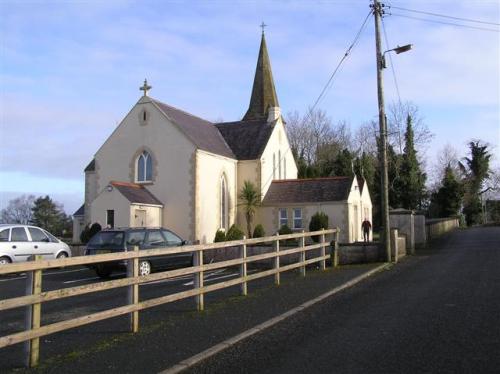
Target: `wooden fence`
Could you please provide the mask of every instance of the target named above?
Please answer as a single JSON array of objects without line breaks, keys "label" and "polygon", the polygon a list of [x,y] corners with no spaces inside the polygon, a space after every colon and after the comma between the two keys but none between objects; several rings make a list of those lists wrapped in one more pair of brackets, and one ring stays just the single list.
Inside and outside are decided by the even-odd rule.
[{"label": "wooden fence", "polygon": [[[324,238],[331,234],[337,246],[339,229],[333,229],[267,237],[209,244],[162,248],[140,251],[136,246],[133,251],[53,260],[42,260],[39,256],[33,261],[4,265],[0,267],[0,275],[23,272],[27,273],[26,291],[25,296],[0,300],[0,311],[22,307],[26,308],[25,331],[0,337],[0,348],[23,342],[25,346],[25,364],[31,368],[39,363],[39,338],[51,334],[126,314],[130,315],[130,331],[137,332],[139,328],[139,312],[145,309],[191,297],[195,298],[198,310],[204,310],[204,294],[240,284],[240,295],[247,295],[247,282],[273,275],[276,285],[280,285],[280,273],[298,268],[303,277],[306,273],[306,265],[319,262],[320,269],[324,270],[330,254],[325,252],[329,244]],[[128,297],[126,305],[70,319],[41,326],[41,304],[48,301],[58,300],[69,297],[113,289],[128,286]],[[91,284],[42,292],[43,270],[80,265],[88,265],[120,260],[128,260],[127,278],[99,282]],[[188,252],[194,253],[194,265],[190,267],[156,273],[145,276],[139,276],[138,267],[140,258]],[[162,280],[192,274],[194,278],[194,285],[192,289],[139,302],[139,285],[154,281]],[[240,246],[240,258],[207,264],[203,263],[203,251],[234,246]],[[239,278],[204,286],[204,272],[232,266],[239,266]],[[269,253],[247,256],[247,245],[272,242],[275,249]],[[273,268],[247,275],[248,263],[273,258]],[[299,261],[280,267],[280,257],[299,253]],[[299,241],[298,247],[280,250],[280,241],[294,239]],[[306,237],[320,236],[319,243],[306,245]],[[306,259],[306,252],[320,248],[319,256]],[[332,265],[337,265],[336,251],[333,251]]]}]

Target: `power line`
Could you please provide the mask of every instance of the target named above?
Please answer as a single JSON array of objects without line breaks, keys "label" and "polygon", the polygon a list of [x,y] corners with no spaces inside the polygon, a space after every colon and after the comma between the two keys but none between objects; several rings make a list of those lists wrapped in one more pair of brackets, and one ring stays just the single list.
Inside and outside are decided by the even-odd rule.
[{"label": "power line", "polygon": [[485,31],[496,32],[500,32],[500,30],[479,27],[448,22],[441,21],[428,19],[426,18],[416,17],[389,12],[385,14],[412,19],[429,22],[442,24],[449,25],[466,28]]},{"label": "power line", "polygon": [[330,87],[332,81],[342,64],[349,55],[357,43],[364,28],[372,12],[370,11],[366,17],[360,28],[357,33],[353,41],[339,62],[331,75],[328,80],[323,89],[311,108],[308,112],[312,112],[313,110],[320,101],[326,92]]},{"label": "power line", "polygon": [[[388,53],[390,61],[391,69],[397,93],[399,103],[401,106],[401,98],[398,84],[395,72],[394,65],[392,58],[392,54]],[[390,45],[388,39],[383,18],[381,18],[382,27],[385,41],[386,45],[386,48],[390,48],[389,45]]]},{"label": "power line", "polygon": [[405,8],[390,5],[387,7],[400,10],[417,13],[429,15],[433,16],[438,17],[453,19],[467,22],[471,22],[485,24],[491,25],[500,26],[500,23],[497,23],[479,20],[475,20],[473,19],[456,17],[442,14],[423,11],[416,10]]}]

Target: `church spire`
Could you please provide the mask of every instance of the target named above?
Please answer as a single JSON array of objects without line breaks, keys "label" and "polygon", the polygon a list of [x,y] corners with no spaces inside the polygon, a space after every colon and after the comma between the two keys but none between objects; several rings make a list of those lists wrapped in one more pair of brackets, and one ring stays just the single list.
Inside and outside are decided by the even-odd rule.
[{"label": "church spire", "polygon": [[272,74],[270,60],[268,54],[264,32],[264,25],[260,25],[263,29],[258,59],[255,74],[250,104],[247,112],[242,120],[266,119],[268,118],[269,108],[279,107]]}]

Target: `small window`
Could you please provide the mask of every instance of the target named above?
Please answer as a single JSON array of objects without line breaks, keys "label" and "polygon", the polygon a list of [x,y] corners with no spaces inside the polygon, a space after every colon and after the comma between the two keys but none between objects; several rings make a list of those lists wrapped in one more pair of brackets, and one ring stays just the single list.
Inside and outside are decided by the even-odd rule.
[{"label": "small window", "polygon": [[59,243],[59,240],[54,236],[48,232],[44,230],[43,231],[48,237],[50,241],[51,242],[55,243]]},{"label": "small window", "polygon": [[278,154],[278,175],[279,179],[282,179],[282,175],[281,162],[281,151],[279,151]]},{"label": "small window", "polygon": [[136,164],[136,180],[139,182],[145,182],[152,181],[152,160],[151,156],[147,151],[143,151],[137,159]]},{"label": "small window", "polygon": [[159,230],[154,230],[156,231],[151,231],[149,232],[147,242],[148,246],[153,247],[159,247],[166,246],[166,244],[165,240],[163,236]]},{"label": "small window", "polygon": [[0,242],[5,242],[9,240],[9,233],[10,229],[5,229],[0,231]]},{"label": "small window", "polygon": [[12,232],[11,239],[12,242],[19,242],[28,241],[28,238],[25,229],[22,227],[14,227],[16,228],[12,228]]},{"label": "small window", "polygon": [[44,234],[42,230],[35,228],[28,228],[29,231],[33,242],[49,242],[49,238]]},{"label": "small window", "polygon": [[107,210],[106,219],[108,229],[109,228],[114,228],[114,210]]},{"label": "small window", "polygon": [[280,209],[279,212],[279,225],[280,229],[283,225],[288,225],[287,209]]},{"label": "small window", "polygon": [[165,238],[166,238],[167,244],[169,246],[178,246],[182,245],[183,240],[176,235],[171,232],[167,230],[162,230],[162,232]]},{"label": "small window", "polygon": [[301,229],[303,228],[302,221],[302,209],[298,208],[294,209],[293,208],[294,216],[294,229]]}]

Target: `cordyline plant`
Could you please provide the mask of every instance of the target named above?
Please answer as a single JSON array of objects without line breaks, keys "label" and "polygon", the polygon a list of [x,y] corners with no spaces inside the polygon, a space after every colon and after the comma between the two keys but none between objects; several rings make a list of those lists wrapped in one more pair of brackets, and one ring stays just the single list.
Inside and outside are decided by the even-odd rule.
[{"label": "cordyline plant", "polygon": [[238,198],[240,202],[238,205],[242,207],[245,213],[246,222],[247,226],[247,230],[248,238],[251,238],[252,228],[252,221],[257,209],[261,203],[261,195],[254,184],[247,180],[244,184],[239,193]]}]

